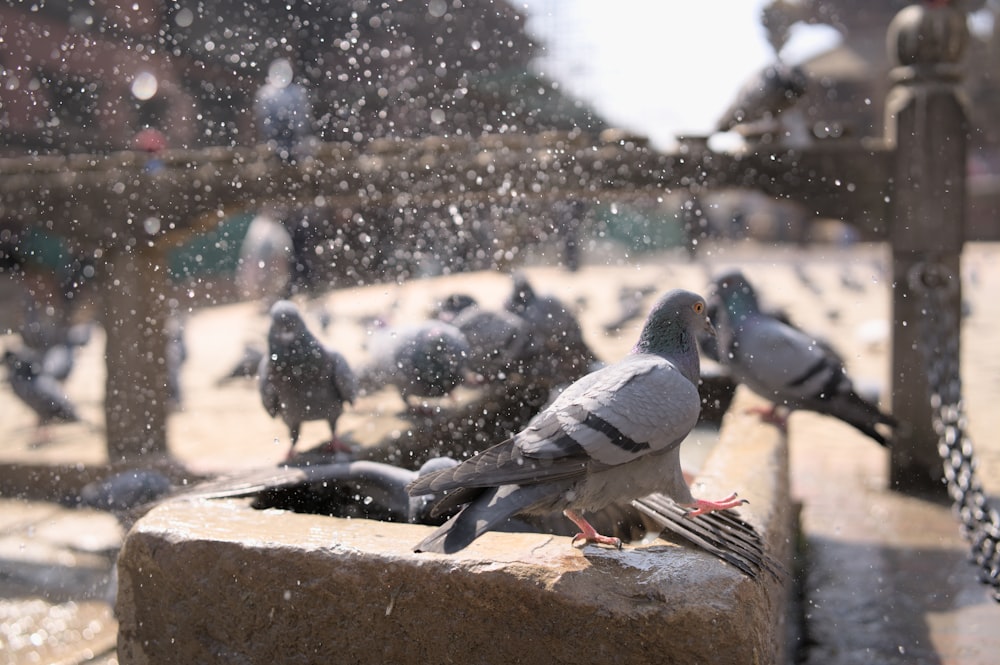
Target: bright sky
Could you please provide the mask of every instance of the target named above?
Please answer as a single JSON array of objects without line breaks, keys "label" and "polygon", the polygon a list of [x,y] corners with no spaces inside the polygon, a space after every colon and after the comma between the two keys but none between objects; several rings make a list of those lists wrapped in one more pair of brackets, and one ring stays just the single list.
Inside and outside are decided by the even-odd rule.
[{"label": "bright sky", "polygon": [[[764,0],[539,0],[509,0],[522,8],[528,18],[529,31],[545,44],[540,69],[574,95],[587,100],[613,123],[649,136],[657,146],[669,147],[675,134],[707,133],[746,80],[775,59],[759,19]],[[837,42],[836,33],[828,28],[796,27],[781,56],[791,64],[827,49]]]}]

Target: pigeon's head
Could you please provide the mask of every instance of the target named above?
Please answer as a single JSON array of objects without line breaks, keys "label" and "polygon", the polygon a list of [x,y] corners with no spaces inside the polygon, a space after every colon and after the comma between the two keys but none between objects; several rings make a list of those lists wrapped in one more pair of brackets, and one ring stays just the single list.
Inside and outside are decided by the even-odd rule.
[{"label": "pigeon's head", "polygon": [[660,298],[651,311],[642,330],[636,350],[641,352],[662,353],[671,353],[695,349],[695,339],[700,334],[715,335],[715,330],[707,316],[707,305],[705,299],[693,292],[678,289],[669,291]]},{"label": "pigeon's head", "polygon": [[450,322],[461,312],[470,307],[477,305],[477,302],[473,296],[462,293],[456,293],[448,296],[441,301],[435,309],[434,316],[439,319],[445,321]]},{"label": "pigeon's head", "polygon": [[725,273],[717,277],[714,282],[715,295],[731,310],[757,309],[757,295],[753,288],[741,271],[734,270]]},{"label": "pigeon's head", "polygon": [[505,304],[505,309],[514,313],[523,313],[526,308],[537,299],[537,297],[525,273],[518,271],[512,275],[513,283],[513,287],[512,292]]},{"label": "pigeon's head", "polygon": [[279,300],[272,307],[270,311],[271,323],[269,338],[272,342],[278,342],[284,344],[289,344],[302,335],[306,333],[306,326],[296,305],[288,300]]}]

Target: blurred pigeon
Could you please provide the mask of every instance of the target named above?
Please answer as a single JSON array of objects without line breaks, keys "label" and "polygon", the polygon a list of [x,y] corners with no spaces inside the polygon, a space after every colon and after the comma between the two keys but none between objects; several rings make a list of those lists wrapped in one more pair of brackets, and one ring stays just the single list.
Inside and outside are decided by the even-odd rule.
[{"label": "blurred pigeon", "polygon": [[506,311],[496,311],[483,308],[477,305],[465,307],[454,316],[452,323],[464,336],[469,346],[468,355],[470,369],[480,375],[487,382],[501,381],[520,371],[522,362],[526,357],[529,341],[528,325],[521,317]]},{"label": "blurred pigeon", "polygon": [[886,437],[876,429],[876,425],[897,426],[897,421],[857,394],[840,358],[810,335],[761,311],[755,291],[741,272],[734,270],[715,279],[715,297],[719,298],[718,337],[720,361],[733,374],[734,378],[775,404],[765,417],[783,425],[783,419],[777,416],[776,409],[779,404],[792,409],[805,409],[833,416],[851,425],[883,445],[887,445]]},{"label": "blurred pigeon", "polygon": [[288,291],[291,279],[292,237],[286,228],[272,212],[261,212],[254,217],[249,226],[240,247],[240,255],[236,277],[236,284],[240,297],[247,299],[261,299],[268,305],[280,298]]},{"label": "blurred pigeon", "polygon": [[721,115],[716,127],[717,131],[730,131],[738,127],[772,121],[780,114],[794,105],[807,89],[808,78],[805,72],[798,66],[790,67],[780,61],[765,68],[739,91],[732,105]]},{"label": "blurred pigeon", "polygon": [[63,382],[67,379],[72,371],[75,362],[73,345],[68,344],[56,344],[43,351],[41,372],[57,381]]},{"label": "blurred pigeon", "polygon": [[817,296],[823,296],[823,291],[810,276],[803,265],[796,261],[792,266],[793,272],[799,282],[812,293]]},{"label": "blurred pigeon", "polygon": [[291,301],[281,300],[274,304],[270,310],[271,323],[268,335],[269,353],[262,359],[259,371],[259,386],[263,405],[272,418],[280,415],[289,428],[291,437],[290,457],[298,440],[302,421],[327,420],[331,430],[330,447],[335,450],[350,451],[349,447],[336,438],[336,423],[343,411],[344,402],[353,403],[357,395],[356,379],[346,360],[339,352],[325,347],[308,330],[297,307]]},{"label": "blurred pigeon", "polygon": [[603,325],[605,333],[610,334],[615,333],[642,314],[642,305],[646,297],[655,291],[655,287],[651,285],[640,287],[623,287],[619,289],[618,299],[620,307],[620,314],[613,320]]},{"label": "blurred pigeon", "polygon": [[167,392],[170,405],[174,408],[179,408],[182,402],[181,381],[180,375],[182,366],[187,359],[188,354],[185,339],[184,323],[179,317],[175,316],[168,319],[166,323],[166,342],[165,359],[167,370]]},{"label": "blurred pigeon", "polygon": [[[22,350],[22,355],[30,350],[38,356],[37,360],[41,365],[40,372],[62,383],[68,378],[74,366],[76,349],[85,345],[89,342],[93,325],[91,322],[69,325],[63,325],[56,320],[46,327],[36,329],[29,325],[22,327],[21,334],[25,346]],[[44,334],[38,334],[40,330],[45,330]]]},{"label": "blurred pigeon", "polygon": [[282,160],[293,162],[303,156],[307,147],[306,143],[313,131],[312,104],[307,90],[301,85],[293,81],[293,70],[290,61],[280,57],[269,65],[266,82],[257,92],[254,102],[254,112],[259,136],[261,140],[275,150]]},{"label": "blurred pigeon", "polygon": [[410,496],[407,486],[422,475],[454,466],[459,462],[447,457],[430,458],[416,471],[373,461],[336,462],[324,464],[288,465],[251,470],[202,482],[174,493],[173,498],[186,500],[249,497],[254,497],[253,506],[258,509],[277,508],[296,512],[385,521],[440,525],[445,518],[430,518],[430,506],[436,502],[436,494]]},{"label": "blurred pigeon", "polygon": [[554,296],[550,295],[541,296],[536,293],[523,272],[516,272],[513,276],[513,289],[504,306],[506,310],[523,318],[528,326],[529,342],[528,353],[532,361],[533,372],[554,384],[567,383],[575,380],[589,371],[597,358],[585,341],[581,325],[567,306]]},{"label": "blurred pigeon", "polygon": [[167,476],[156,469],[130,469],[87,484],[81,490],[77,501],[78,505],[112,513],[127,530],[157,501],[177,491]]},{"label": "blurred pigeon", "polygon": [[705,315],[705,300],[689,291],[674,290],[662,297],[648,316],[636,346],[625,359],[584,376],[564,391],[548,408],[539,413],[523,431],[454,467],[424,476],[409,486],[412,495],[446,491],[446,496],[436,504],[433,515],[467,504],[459,513],[416,546],[415,551],[450,553],[461,550],[485,532],[515,516],[543,515],[559,510],[581,529],[576,540],[621,546],[619,538],[600,535],[583,516],[582,511],[596,511],[616,502],[625,502],[661,490],[682,504],[695,508],[691,515],[734,507],[743,503],[733,495],[717,503],[693,499],[678,462],[680,444],[697,422],[700,405],[697,385],[700,363],[694,334],[711,326]]},{"label": "blurred pigeon", "polygon": [[404,400],[410,405],[410,397],[439,397],[447,395],[465,380],[470,345],[461,331],[451,324],[436,319],[417,324],[395,327],[384,326],[374,328],[368,339],[367,347],[372,360],[359,372],[359,383],[364,390],[374,390],[389,384],[395,386]]},{"label": "blurred pigeon", "polygon": [[37,415],[39,435],[43,433],[46,425],[53,423],[76,422],[80,421],[75,408],[66,395],[58,381],[42,372],[37,362],[33,362],[34,356],[29,350],[23,351],[6,350],[2,360],[7,369],[7,378],[15,395]]},{"label": "blurred pigeon", "polygon": [[433,313],[434,318],[451,323],[457,315],[466,308],[473,306],[477,306],[478,302],[470,295],[462,293],[449,294],[435,306]]},{"label": "blurred pigeon", "polygon": [[222,385],[232,380],[239,378],[252,378],[256,377],[265,352],[253,345],[246,345],[240,358],[225,375],[219,378],[215,384]]}]

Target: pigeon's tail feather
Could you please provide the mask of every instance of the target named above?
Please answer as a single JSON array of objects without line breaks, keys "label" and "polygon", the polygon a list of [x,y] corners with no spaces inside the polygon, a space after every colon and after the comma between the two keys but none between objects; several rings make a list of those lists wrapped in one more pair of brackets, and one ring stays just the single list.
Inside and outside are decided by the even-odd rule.
[{"label": "pigeon's tail feather", "polygon": [[483,534],[504,522],[522,510],[537,502],[553,490],[539,486],[520,487],[513,485],[505,485],[495,488],[488,488],[484,490],[460,512],[413,548],[415,552],[427,552],[451,554],[462,550]]},{"label": "pigeon's tail feather", "polygon": [[834,409],[833,414],[845,421],[883,446],[889,446],[887,438],[875,428],[880,424],[893,429],[898,426],[898,422],[892,415],[882,412],[878,407],[864,399],[852,390],[846,394],[843,403],[843,413],[838,413]]}]

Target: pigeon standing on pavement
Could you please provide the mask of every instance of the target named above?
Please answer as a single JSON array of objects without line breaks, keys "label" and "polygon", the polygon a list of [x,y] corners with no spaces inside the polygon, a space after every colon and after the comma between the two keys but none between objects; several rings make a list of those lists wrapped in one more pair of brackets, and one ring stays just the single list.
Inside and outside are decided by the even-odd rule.
[{"label": "pigeon standing on pavement", "polygon": [[259,371],[259,385],[262,402],[268,413],[273,417],[280,415],[289,428],[291,437],[290,457],[299,438],[301,424],[306,421],[327,420],[332,434],[329,446],[332,450],[350,451],[349,447],[336,437],[336,424],[344,409],[344,403],[353,403],[358,394],[356,377],[344,357],[338,352],[323,345],[308,329],[297,307],[291,301],[281,300],[273,305],[270,312],[271,323],[268,335],[268,354],[262,359]]},{"label": "pigeon standing on pavement", "polygon": [[76,422],[80,420],[73,405],[69,400],[58,381],[40,370],[29,351],[18,352],[8,349],[3,355],[3,362],[7,369],[8,380],[15,395],[37,414],[39,429],[51,423],[66,422]]},{"label": "pigeon standing on pavement", "polygon": [[697,388],[700,363],[695,335],[710,327],[703,298],[693,293],[676,289],[665,294],[650,312],[635,347],[623,360],[586,375],[569,386],[550,406],[538,414],[524,430],[456,466],[418,478],[409,488],[411,495],[446,492],[433,509],[438,514],[468,504],[455,516],[416,546],[415,551],[450,553],[461,550],[485,532],[517,515],[534,516],[560,511],[582,530],[572,539],[621,547],[620,539],[599,534],[581,514],[662,491],[698,514],[742,505],[734,495],[716,503],[693,499],[678,460],[680,444],[697,422],[701,402]]},{"label": "pigeon standing on pavement", "polygon": [[717,325],[718,333],[719,360],[732,374],[734,378],[774,404],[766,417],[783,425],[783,419],[778,418],[775,409],[780,405],[792,410],[805,409],[833,416],[851,425],[882,445],[887,445],[887,438],[876,426],[897,427],[897,420],[857,394],[841,359],[823,344],[801,330],[761,311],[756,292],[741,271],[731,271],[715,279],[715,297],[719,300]]}]

